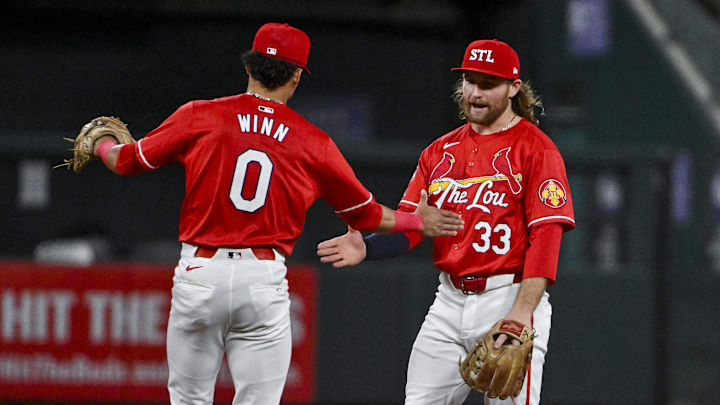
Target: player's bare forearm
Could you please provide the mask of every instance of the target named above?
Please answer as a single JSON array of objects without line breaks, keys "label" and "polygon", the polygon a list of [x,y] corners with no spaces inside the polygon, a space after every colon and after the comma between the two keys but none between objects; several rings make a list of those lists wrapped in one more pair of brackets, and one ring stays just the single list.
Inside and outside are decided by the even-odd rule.
[{"label": "player's bare forearm", "polygon": [[394,211],[388,207],[381,204],[382,210],[382,217],[380,222],[378,226],[373,232],[383,234],[391,233],[394,228],[396,224],[395,216]]},{"label": "player's bare forearm", "polygon": [[531,317],[548,285],[548,280],[543,277],[532,277],[522,280],[519,290],[513,305],[510,311],[506,317],[523,323],[529,327],[531,324]]},{"label": "player's bare forearm", "polygon": [[[504,318],[520,322],[529,327],[532,325],[532,315],[548,285],[548,280],[543,277],[532,277],[522,280],[522,281],[513,305],[510,311]],[[504,334],[500,334],[496,340],[494,346],[498,348],[507,342],[508,336]],[[513,339],[512,344],[516,345],[520,345],[520,341]]]}]

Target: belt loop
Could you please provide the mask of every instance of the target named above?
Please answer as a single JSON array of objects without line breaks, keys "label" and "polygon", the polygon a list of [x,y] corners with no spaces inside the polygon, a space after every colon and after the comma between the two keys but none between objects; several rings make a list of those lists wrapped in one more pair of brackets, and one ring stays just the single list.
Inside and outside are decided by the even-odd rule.
[{"label": "belt loop", "polygon": [[274,248],[272,248],[272,249],[275,254],[275,260],[280,262],[283,263],[285,262],[285,256],[278,250]]},{"label": "belt loop", "polygon": [[465,277],[460,277],[460,282],[461,290],[464,295],[474,295],[478,293],[476,292],[472,292],[467,290],[465,286]]}]

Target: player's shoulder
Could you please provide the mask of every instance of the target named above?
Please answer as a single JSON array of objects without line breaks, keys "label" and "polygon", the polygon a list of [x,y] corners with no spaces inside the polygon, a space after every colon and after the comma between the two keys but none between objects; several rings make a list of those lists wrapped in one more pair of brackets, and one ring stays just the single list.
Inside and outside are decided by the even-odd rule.
[{"label": "player's shoulder", "polygon": [[192,104],[195,106],[206,106],[221,105],[225,104],[230,103],[237,100],[239,95],[232,95],[228,96],[223,96],[210,99],[197,99],[189,101],[187,104]]},{"label": "player's shoulder", "polygon": [[243,94],[237,94],[235,95],[222,96],[210,99],[200,99],[192,100],[186,104],[191,105],[195,109],[213,109],[232,108],[242,102],[243,98],[242,99]]},{"label": "player's shoulder", "polygon": [[220,109],[225,108],[236,108],[242,105],[247,104],[256,99],[244,93],[237,94],[217,97],[210,99],[197,99],[187,102],[186,105],[190,105],[194,108],[216,108]]},{"label": "player's shoulder", "polygon": [[283,118],[287,120],[296,122],[301,125],[306,126],[308,129],[320,131],[320,129],[310,122],[303,116],[292,108],[282,103],[278,108],[280,114],[282,114]]},{"label": "player's shoulder", "polygon": [[469,124],[465,124],[452,130],[449,132],[437,138],[433,141],[425,148],[425,152],[430,153],[435,152],[442,151],[456,145],[460,144],[466,140]]},{"label": "player's shoulder", "polygon": [[183,117],[191,122],[191,127],[200,127],[215,122],[214,117],[225,111],[232,110],[233,100],[233,96],[229,96],[211,99],[196,99],[188,101],[178,107],[173,114],[176,117]]},{"label": "player's shoulder", "polygon": [[281,105],[280,111],[283,121],[290,123],[302,133],[303,137],[303,142],[306,143],[310,140],[321,141],[326,141],[331,140],[330,136],[324,131],[309,121],[302,115],[287,105]]},{"label": "player's shoulder", "polygon": [[522,142],[528,144],[532,150],[544,150],[549,149],[557,151],[558,148],[549,136],[537,126],[525,119],[518,122],[519,136]]},{"label": "player's shoulder", "polygon": [[230,95],[226,97],[222,97],[211,99],[196,99],[188,101],[180,106],[177,111],[193,112],[204,111],[210,109],[214,109],[229,103],[232,98]]}]

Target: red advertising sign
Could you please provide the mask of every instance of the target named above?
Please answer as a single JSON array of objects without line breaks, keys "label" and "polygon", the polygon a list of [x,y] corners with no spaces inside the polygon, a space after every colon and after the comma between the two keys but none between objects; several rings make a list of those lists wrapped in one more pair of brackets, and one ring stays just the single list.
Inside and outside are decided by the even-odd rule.
[{"label": "red advertising sign", "polygon": [[[172,283],[172,266],[128,264],[109,264],[80,267],[42,265],[33,263],[0,262],[0,400],[58,400],[76,402],[87,401],[168,402],[165,339]],[[283,402],[299,403],[313,401],[315,381],[315,353],[316,281],[314,268],[289,265],[287,277],[290,287],[293,342],[292,360],[283,396]],[[231,403],[234,392],[232,380],[225,361],[216,385],[216,403]]]}]

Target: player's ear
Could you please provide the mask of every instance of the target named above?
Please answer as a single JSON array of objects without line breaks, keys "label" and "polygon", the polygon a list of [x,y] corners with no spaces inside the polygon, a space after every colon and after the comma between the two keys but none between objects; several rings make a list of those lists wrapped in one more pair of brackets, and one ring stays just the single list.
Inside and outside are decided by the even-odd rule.
[{"label": "player's ear", "polygon": [[245,65],[244,67],[246,72],[250,77],[251,73],[249,65]]},{"label": "player's ear", "polygon": [[519,91],[522,86],[522,82],[520,79],[516,79],[511,81],[509,91],[509,98],[513,98]]},{"label": "player's ear", "polygon": [[295,87],[298,85],[302,74],[302,69],[299,68],[295,70],[291,79]]}]

